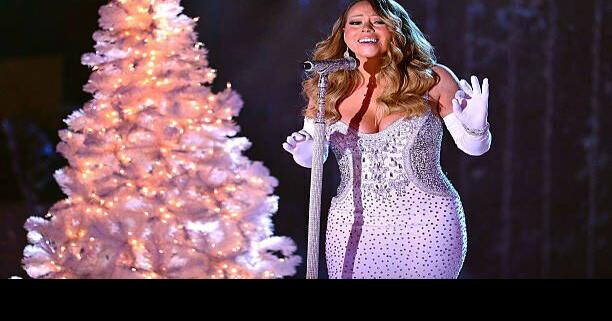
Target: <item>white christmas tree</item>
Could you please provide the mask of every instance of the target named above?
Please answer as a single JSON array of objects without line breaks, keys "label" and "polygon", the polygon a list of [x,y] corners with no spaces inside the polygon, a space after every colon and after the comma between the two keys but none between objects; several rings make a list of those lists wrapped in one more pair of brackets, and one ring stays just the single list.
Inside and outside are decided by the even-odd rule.
[{"label": "white christmas tree", "polygon": [[55,179],[69,198],[55,204],[49,211],[46,218],[30,217],[25,224],[30,244],[24,250],[24,268],[32,278],[278,278],[293,275],[301,259],[295,255],[295,244],[290,238],[272,236],[272,216],[278,209],[278,197],[272,194],[278,182],[260,162],[252,162],[241,154],[251,146],[247,138],[233,138],[240,129],[233,121],[243,106],[240,96],[228,85],[226,90],[214,95],[209,86],[217,73],[208,66],[207,53],[194,30],[197,20],[183,15],[179,0],[114,0],[100,9],[100,30],[94,33],[96,53],[85,54],[81,61],[94,70],[84,89],[95,97],[65,120],[69,128],[59,132],[61,139],[57,149],[69,162],[69,166],[55,172]]}]

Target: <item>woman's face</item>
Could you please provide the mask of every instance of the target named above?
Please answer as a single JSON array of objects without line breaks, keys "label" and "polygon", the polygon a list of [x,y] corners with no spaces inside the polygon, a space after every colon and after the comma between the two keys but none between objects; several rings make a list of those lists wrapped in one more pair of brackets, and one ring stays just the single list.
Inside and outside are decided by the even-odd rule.
[{"label": "woman's face", "polygon": [[358,59],[365,60],[384,56],[387,52],[392,38],[392,34],[385,23],[377,13],[368,1],[361,1],[353,6],[349,11],[347,15],[347,21],[344,27],[344,39],[350,50],[354,52]]}]

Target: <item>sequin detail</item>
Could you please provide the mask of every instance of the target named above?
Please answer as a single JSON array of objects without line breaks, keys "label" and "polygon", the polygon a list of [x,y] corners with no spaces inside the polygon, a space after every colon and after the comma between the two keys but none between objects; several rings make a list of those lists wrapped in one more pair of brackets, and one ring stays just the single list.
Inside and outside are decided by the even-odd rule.
[{"label": "sequin detail", "polygon": [[459,195],[442,171],[440,164],[440,153],[443,131],[441,120],[430,111],[420,117],[398,120],[379,133],[370,134],[362,133],[341,122],[337,122],[327,126],[326,136],[335,155],[340,169],[341,181],[330,208],[326,233],[326,255],[329,278],[457,278],[461,269],[467,252],[467,235],[463,210]]},{"label": "sequin detail", "polygon": [[327,126],[326,136],[337,159],[341,175],[341,180],[337,193],[336,200],[347,194],[347,186],[354,185],[352,173],[360,173],[360,182],[361,188],[374,198],[379,199],[388,196],[391,190],[405,191],[406,186],[412,181],[416,186],[428,193],[448,197],[459,197],[457,192],[443,172],[440,163],[440,152],[443,135],[442,122],[429,110],[424,116],[414,118],[409,120],[403,119],[398,120],[379,133],[369,134],[362,133],[341,122],[337,122]]}]

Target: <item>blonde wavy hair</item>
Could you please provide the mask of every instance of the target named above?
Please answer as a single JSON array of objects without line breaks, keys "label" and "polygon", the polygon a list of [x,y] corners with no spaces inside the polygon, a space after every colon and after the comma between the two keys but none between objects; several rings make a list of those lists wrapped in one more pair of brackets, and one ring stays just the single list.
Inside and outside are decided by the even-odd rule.
[{"label": "blonde wavy hair", "polygon": [[[356,4],[362,1],[368,1],[386,24],[393,35],[386,55],[383,59],[381,71],[376,75],[377,83],[384,79],[386,85],[382,93],[376,102],[381,108],[376,112],[376,124],[379,125],[381,119],[388,115],[398,112],[404,113],[405,117],[415,117],[422,116],[430,107],[427,100],[422,97],[439,82],[439,77],[432,69],[436,62],[434,49],[403,7],[394,0],[356,0],[351,3],[339,19],[333,24],[332,33],[326,39],[316,44],[311,59],[318,60],[339,59],[343,57],[347,46],[343,38],[343,28],[346,24],[349,10]],[[325,119],[329,124],[340,120],[341,116],[338,110],[340,103],[366,81],[358,70],[333,73],[329,75],[329,84],[326,98]],[[309,103],[301,114],[308,118],[316,118],[317,108],[319,75],[317,74],[302,83],[302,95]]]}]

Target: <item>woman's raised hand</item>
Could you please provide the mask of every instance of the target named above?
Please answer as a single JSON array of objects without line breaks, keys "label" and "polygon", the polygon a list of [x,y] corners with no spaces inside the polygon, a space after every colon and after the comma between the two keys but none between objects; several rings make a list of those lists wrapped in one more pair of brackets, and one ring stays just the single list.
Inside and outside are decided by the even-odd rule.
[{"label": "woman's raised hand", "polygon": [[474,130],[481,130],[486,128],[488,124],[488,111],[489,89],[489,80],[485,78],[481,87],[478,78],[475,76],[471,76],[471,85],[465,80],[460,80],[460,90],[456,93],[455,97],[452,101],[453,107],[453,111],[458,119],[460,120],[465,127]]}]

